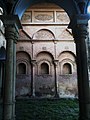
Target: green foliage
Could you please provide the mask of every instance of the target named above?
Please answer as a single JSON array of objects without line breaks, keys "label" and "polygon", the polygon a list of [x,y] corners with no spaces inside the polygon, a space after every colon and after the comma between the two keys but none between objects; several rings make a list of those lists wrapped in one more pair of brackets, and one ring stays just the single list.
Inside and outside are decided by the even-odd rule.
[{"label": "green foliage", "polygon": [[39,100],[33,99],[24,99],[22,100],[17,100],[16,105],[16,120],[78,120],[78,113],[79,111],[78,102],[77,100],[65,99],[37,99]]}]

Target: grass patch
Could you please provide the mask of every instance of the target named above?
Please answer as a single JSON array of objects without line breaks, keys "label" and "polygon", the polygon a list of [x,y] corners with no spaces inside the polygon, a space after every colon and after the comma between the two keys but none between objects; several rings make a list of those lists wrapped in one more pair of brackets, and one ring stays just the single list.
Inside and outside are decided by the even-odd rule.
[{"label": "grass patch", "polygon": [[17,100],[16,105],[16,120],[78,120],[78,113],[79,111],[78,102],[77,100],[65,99],[22,99],[20,100],[21,99]]}]

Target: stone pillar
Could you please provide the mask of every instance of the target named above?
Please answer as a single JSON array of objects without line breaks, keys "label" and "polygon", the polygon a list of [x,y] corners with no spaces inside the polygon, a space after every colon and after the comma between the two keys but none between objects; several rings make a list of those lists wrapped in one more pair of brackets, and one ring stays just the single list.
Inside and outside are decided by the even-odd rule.
[{"label": "stone pillar", "polygon": [[2,61],[0,64],[0,100],[2,96],[1,94],[3,93],[1,93],[2,89]]},{"label": "stone pillar", "polygon": [[21,30],[22,28],[20,22],[17,15],[2,15],[4,16],[0,16],[0,18],[3,22],[5,27],[5,31],[6,43],[6,65],[5,74],[4,89],[3,105],[3,120],[15,120],[15,77],[16,69],[15,71],[16,64],[14,63],[16,58],[15,53],[16,53],[15,48],[15,41],[17,38],[17,34],[20,28]]},{"label": "stone pillar", "polygon": [[0,63],[1,65],[1,71],[0,75],[1,73],[0,84],[0,95],[2,96],[0,96],[2,99],[3,101],[3,95],[4,87],[5,75],[5,61],[3,61]]},{"label": "stone pillar", "polygon": [[59,96],[59,95],[58,91],[59,93],[58,88],[58,60],[54,60],[54,64],[55,72],[55,97],[58,98]]},{"label": "stone pillar", "polygon": [[86,23],[85,25],[85,21],[83,22],[82,20],[81,23],[77,24],[76,28],[73,29],[73,33],[76,45],[76,50],[77,58],[76,56],[77,60],[76,58],[77,63],[77,67],[78,81],[78,92],[79,96],[78,94],[79,100],[79,120],[90,120],[90,99],[89,95],[90,97],[89,88],[89,80],[88,73],[87,58],[87,52],[86,43],[88,38],[87,25]]},{"label": "stone pillar", "polygon": [[13,85],[13,92],[12,90],[13,94],[12,92],[13,96],[13,112],[12,115],[13,113],[12,117],[13,115],[13,120],[15,120],[15,116],[16,118],[15,113],[15,94],[16,80],[16,45],[18,37],[19,36],[18,31],[15,31],[15,35],[13,47],[13,82],[12,87]]},{"label": "stone pillar", "polygon": [[15,28],[12,26],[7,26],[5,29],[5,36],[7,41],[6,50],[7,51],[6,54],[6,68],[5,75],[6,73],[5,77],[6,76],[4,84],[4,102],[3,100],[4,108],[3,119],[6,120],[12,120],[13,101],[12,99],[13,97],[13,92],[12,94],[13,89],[13,85],[12,87],[13,81],[13,54],[14,56],[13,51],[13,43],[14,39],[15,35],[14,37],[15,33]]},{"label": "stone pillar", "polygon": [[35,70],[36,60],[31,60],[31,65],[32,65],[31,69],[32,67],[31,72],[31,97],[35,97]]}]

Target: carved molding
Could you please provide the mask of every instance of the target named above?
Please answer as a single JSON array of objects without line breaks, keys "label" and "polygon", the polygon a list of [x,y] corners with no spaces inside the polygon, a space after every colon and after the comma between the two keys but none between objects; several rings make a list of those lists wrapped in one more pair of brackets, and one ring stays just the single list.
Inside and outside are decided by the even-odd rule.
[{"label": "carved molding", "polygon": [[22,23],[23,21],[28,22],[26,21],[30,22],[31,22],[31,16],[32,18],[31,13],[31,12],[27,13],[23,13],[25,14],[23,15],[21,21],[22,19]]},{"label": "carved molding", "polygon": [[58,12],[56,14],[57,22],[59,22],[64,23],[62,22],[68,23],[70,21],[68,15],[66,13],[62,13]]},{"label": "carved molding", "polygon": [[34,15],[35,22],[53,22],[53,12],[48,12],[50,11],[45,12],[45,11],[42,12],[38,11],[40,12],[35,12],[35,17]]},{"label": "carved molding", "polygon": [[37,14],[39,15],[35,16],[36,19],[42,21],[48,21],[52,19],[53,17],[51,15],[45,14]]}]

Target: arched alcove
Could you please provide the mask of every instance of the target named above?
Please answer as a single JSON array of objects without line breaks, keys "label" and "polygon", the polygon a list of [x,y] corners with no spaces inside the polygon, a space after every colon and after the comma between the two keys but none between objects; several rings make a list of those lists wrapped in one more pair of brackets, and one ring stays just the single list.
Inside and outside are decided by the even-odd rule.
[{"label": "arched alcove", "polygon": [[42,95],[40,96],[44,96],[45,94],[45,96],[49,94],[51,95],[52,94],[53,96],[54,92],[51,90],[54,89],[54,66],[53,62],[54,58],[52,54],[48,52],[44,51],[40,52],[36,55],[36,64],[37,62],[36,67],[36,73],[37,75],[35,81],[35,87],[37,97],[39,93],[40,94]]},{"label": "arched alcove", "polygon": [[27,52],[23,51],[19,51],[16,53],[18,61],[19,59],[23,59],[24,60],[25,59],[29,61],[31,58],[31,57]]},{"label": "arched alcove", "polygon": [[41,64],[41,73],[42,75],[47,74],[49,74],[49,65],[48,64],[44,62],[44,63]]},{"label": "arched alcove", "polygon": [[27,52],[23,51],[18,51],[16,55],[17,56],[16,63],[17,67],[16,71],[17,69],[16,74],[17,72],[16,77],[16,96],[19,96],[26,95],[30,93],[31,93],[31,58],[29,54]]},{"label": "arched alcove", "polygon": [[[46,57],[46,59],[49,59],[50,61],[54,60],[54,57],[53,54],[47,51],[41,51],[39,52],[35,55],[35,58],[38,58],[38,60],[40,60],[40,58],[42,58],[42,59]],[[40,56],[41,56],[41,57]],[[40,58],[39,57],[40,57]]]},{"label": "arched alcove", "polygon": [[[67,66],[68,63],[68,67],[70,63],[71,68],[70,72],[71,70],[72,72],[71,71],[70,74],[76,72],[76,57],[74,53],[70,51],[64,51],[60,53],[59,58],[58,56],[59,61],[60,65],[59,63],[60,70],[60,74],[63,74],[63,69],[65,63],[65,69],[64,70],[67,69],[68,73],[69,71],[69,69],[70,67],[66,68]],[[64,72],[64,73],[65,73],[66,72]]]},{"label": "arched alcove", "polygon": [[67,74],[72,74],[72,68],[70,64],[69,63],[65,63],[63,66],[63,72],[64,76],[65,74],[69,75]]},{"label": "arched alcove", "polygon": [[54,34],[49,30],[45,29],[42,29],[38,31],[34,34],[32,39],[41,40],[54,40],[55,38]]},{"label": "arched alcove", "polygon": [[26,65],[23,63],[19,63],[18,66],[18,70],[17,74],[21,74],[19,75],[23,74],[26,74]]}]

